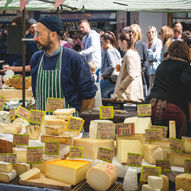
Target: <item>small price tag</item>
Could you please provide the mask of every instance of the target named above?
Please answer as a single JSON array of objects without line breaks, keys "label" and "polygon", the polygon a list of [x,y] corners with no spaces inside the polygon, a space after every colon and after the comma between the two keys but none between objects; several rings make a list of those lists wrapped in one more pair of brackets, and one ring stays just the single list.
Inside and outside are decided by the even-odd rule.
[{"label": "small price tag", "polygon": [[114,117],[114,113],[113,106],[100,106],[100,119],[112,119]]},{"label": "small price tag", "polygon": [[152,112],[151,108],[151,104],[138,104],[137,107],[137,114],[139,117],[146,116],[151,116],[151,110]]},{"label": "small price tag", "polygon": [[35,110],[30,110],[28,120],[28,122],[38,124],[42,124],[44,119],[44,117],[46,113],[45,111]]},{"label": "small price tag", "polygon": [[133,123],[117,123],[116,126],[117,131],[117,135],[122,137],[125,136],[130,136],[134,135],[135,131],[134,130],[135,124]]},{"label": "small price tag", "polygon": [[53,141],[46,141],[45,144],[45,154],[52,155],[59,155],[59,142]]},{"label": "small price tag", "polygon": [[182,140],[175,138],[171,137],[170,142],[170,149],[178,153],[182,153],[183,147],[183,140]]},{"label": "small price tag", "polygon": [[184,162],[184,173],[191,173],[191,159],[185,159]]},{"label": "small price tag", "polygon": [[112,161],[114,153],[112,149],[108,149],[106,148],[100,147],[98,151],[98,154],[97,159],[102,160],[107,162],[112,163]]},{"label": "small price tag", "polygon": [[140,167],[141,167],[143,158],[143,155],[142,154],[134,153],[128,153],[127,166]]},{"label": "small price tag", "polygon": [[28,145],[29,139],[29,135],[23,134],[14,134],[13,139],[13,145]]},{"label": "small price tag", "polygon": [[163,173],[171,172],[171,167],[169,159],[157,159],[156,162],[156,166],[161,167],[162,174]]},{"label": "small price tag", "polygon": [[15,115],[16,111],[17,110],[13,109],[9,111],[9,121],[11,121],[15,119]]},{"label": "small price tag", "polygon": [[159,126],[153,125],[152,124],[151,129],[157,129],[161,130],[163,134],[163,138],[166,138],[167,136],[168,127],[164,126]]},{"label": "small price tag", "polygon": [[16,163],[17,162],[16,158],[17,160],[16,155],[17,154],[11,153],[0,153],[0,161],[12,163]]},{"label": "small price tag", "polygon": [[42,163],[43,147],[27,147],[27,163],[32,164],[36,164],[34,163],[38,164]]},{"label": "small price tag", "polygon": [[142,166],[141,174],[140,179],[140,181],[145,182],[149,181],[148,180],[148,176],[161,176],[161,167],[146,166]]},{"label": "small price tag", "polygon": [[83,158],[84,156],[84,149],[85,148],[81,147],[70,146],[69,151],[69,157],[70,159],[75,158]]},{"label": "small price tag", "polygon": [[163,134],[161,130],[155,129],[146,129],[145,132],[146,142],[153,142],[162,141],[163,139]]},{"label": "small price tag", "polygon": [[115,137],[115,124],[111,123],[100,123],[102,122],[98,123],[97,132],[97,137],[95,138],[100,139],[114,139]]},{"label": "small price tag", "polygon": [[83,126],[84,122],[84,120],[79,118],[74,117],[70,117],[68,120],[67,127],[66,125],[66,130],[73,131],[75,131],[80,132]]},{"label": "small price tag", "polygon": [[26,109],[20,106],[19,106],[16,111],[15,115],[27,121],[28,121],[29,112],[30,111]]},{"label": "small price tag", "polygon": [[47,98],[46,107],[46,111],[49,112],[53,112],[57,109],[63,109],[64,108],[64,104],[65,102],[64,98],[53,98],[49,97]]},{"label": "small price tag", "polygon": [[2,96],[0,96],[0,110],[3,110],[4,108],[5,102],[5,98]]}]

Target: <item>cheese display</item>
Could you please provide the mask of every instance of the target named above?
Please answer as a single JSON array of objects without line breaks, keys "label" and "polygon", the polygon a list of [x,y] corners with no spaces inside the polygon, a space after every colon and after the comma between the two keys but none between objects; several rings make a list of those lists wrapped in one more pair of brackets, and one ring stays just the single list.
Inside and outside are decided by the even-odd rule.
[{"label": "cheese display", "polygon": [[22,125],[20,124],[15,124],[9,123],[11,124],[0,123],[0,133],[16,134],[20,133],[22,129]]},{"label": "cheese display", "polygon": [[16,118],[13,122],[13,124],[19,124],[23,127],[21,128],[24,128],[29,125],[30,125],[27,121],[21,118]]},{"label": "cheese display", "polygon": [[13,169],[10,173],[0,172],[0,182],[8,183],[9,182],[14,179],[17,175],[16,171],[14,170]]},{"label": "cheese display", "polygon": [[84,158],[91,159],[93,160],[97,158],[99,147],[102,147],[114,150],[114,141],[109,139],[96,139],[86,138],[83,138],[79,139],[74,139],[73,141],[73,145],[79,147],[83,147],[84,149]]},{"label": "cheese display", "polygon": [[156,164],[156,160],[159,159],[164,159],[163,154],[163,150],[157,145],[148,144],[144,144],[143,147],[144,155],[144,159],[147,163],[152,164]]},{"label": "cheese display", "polygon": [[186,153],[191,153],[191,137],[182,137],[183,143],[183,151]]},{"label": "cheese display", "polygon": [[97,191],[105,191],[116,181],[117,177],[117,170],[115,166],[109,163],[98,163],[98,164],[89,169],[86,176],[87,183],[89,184],[91,188],[95,189]]},{"label": "cheese display", "polygon": [[162,189],[163,187],[163,181],[162,177],[154,176],[148,176],[148,185],[152,187],[154,189]]},{"label": "cheese display", "polygon": [[56,161],[50,161],[46,162],[45,171],[45,175],[46,177],[61,181],[74,185],[78,184],[80,182],[85,179],[87,171],[91,167],[91,163],[90,161],[78,160],[60,160]]},{"label": "cheese display", "polygon": [[67,109],[58,109],[53,112],[54,115],[63,115],[67,116],[71,115],[76,112],[75,108],[69,108]]},{"label": "cheese display", "polygon": [[63,129],[64,128],[60,125],[53,125],[49,126],[51,125],[47,126],[47,124],[45,127],[47,136],[48,135],[57,136],[62,135]]},{"label": "cheese display", "polygon": [[163,180],[163,186],[161,190],[162,191],[169,191],[169,178],[165,175],[161,175],[161,177]]},{"label": "cheese display", "polygon": [[10,163],[0,161],[0,172],[10,173],[13,169],[13,165]]},{"label": "cheese display", "polygon": [[169,138],[174,137],[172,138],[176,138],[176,126],[175,121],[169,121]]},{"label": "cheese display", "polygon": [[29,136],[29,140],[30,139],[36,140],[40,138],[39,137],[41,133],[41,129],[40,125],[29,125],[27,126],[26,127],[26,134],[30,135]]},{"label": "cheese display", "polygon": [[24,163],[13,163],[13,167],[16,171],[18,176],[19,175],[20,175],[29,170],[30,170],[30,164]]},{"label": "cheese display", "polygon": [[20,175],[19,174],[20,179],[24,181],[27,180],[38,178],[40,178],[40,170],[36,168],[33,168],[29,170]]},{"label": "cheese display", "polygon": [[26,162],[27,158],[27,149],[26,148],[14,147],[13,148],[13,152],[16,154],[17,158],[17,162],[22,163],[22,162]]},{"label": "cheese display", "polygon": [[142,145],[142,143],[138,140],[118,140],[117,143],[117,153],[118,161],[121,163],[127,163],[127,157],[129,152],[132,153],[132,152],[135,153],[143,154]]},{"label": "cheese display", "polygon": [[175,180],[176,190],[181,189],[183,189],[185,191],[190,191],[191,189],[191,174],[189,173],[182,173],[184,174],[177,175]]},{"label": "cheese display", "polygon": [[0,111],[0,123],[10,123],[9,120],[9,112],[7,111]]}]

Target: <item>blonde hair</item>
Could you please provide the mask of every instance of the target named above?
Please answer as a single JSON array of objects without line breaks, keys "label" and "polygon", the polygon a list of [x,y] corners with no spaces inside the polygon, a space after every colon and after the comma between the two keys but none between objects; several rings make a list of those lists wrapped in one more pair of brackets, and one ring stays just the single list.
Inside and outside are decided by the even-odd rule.
[{"label": "blonde hair", "polygon": [[149,37],[148,36],[148,32],[150,29],[154,29],[153,30],[155,34],[153,41],[154,40],[158,38],[157,30],[156,27],[152,26],[150,26],[147,28],[146,41],[148,44],[150,41]]},{"label": "blonde hair", "polygon": [[137,24],[133,24],[129,27],[133,27],[133,28],[137,33],[137,40],[140,40],[141,42],[142,38],[142,32],[140,26]]},{"label": "blonde hair", "polygon": [[161,29],[162,40],[161,38],[162,41],[163,47],[167,41],[167,40],[172,38],[174,34],[174,32],[172,28],[168,26],[163,26]]}]

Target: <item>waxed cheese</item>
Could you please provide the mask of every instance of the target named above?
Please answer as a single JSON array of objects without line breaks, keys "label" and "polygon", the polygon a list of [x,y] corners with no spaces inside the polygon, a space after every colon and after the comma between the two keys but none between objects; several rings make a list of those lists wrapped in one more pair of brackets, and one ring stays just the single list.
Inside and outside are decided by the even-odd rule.
[{"label": "waxed cheese", "polygon": [[36,168],[33,168],[25,172],[19,176],[21,180],[24,180],[22,181],[33,179],[40,178],[40,170]]},{"label": "waxed cheese", "polygon": [[176,190],[181,189],[183,189],[185,191],[190,191],[191,189],[191,174],[189,173],[185,173],[177,175],[175,180]]}]

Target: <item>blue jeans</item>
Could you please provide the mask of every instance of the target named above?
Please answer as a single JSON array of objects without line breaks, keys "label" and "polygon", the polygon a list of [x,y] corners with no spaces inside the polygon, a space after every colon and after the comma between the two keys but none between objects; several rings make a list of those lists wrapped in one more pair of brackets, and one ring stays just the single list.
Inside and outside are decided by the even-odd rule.
[{"label": "blue jeans", "polygon": [[104,98],[111,98],[111,94],[113,94],[115,87],[115,83],[112,83],[109,79],[105,79],[100,81],[101,93],[101,97]]}]

